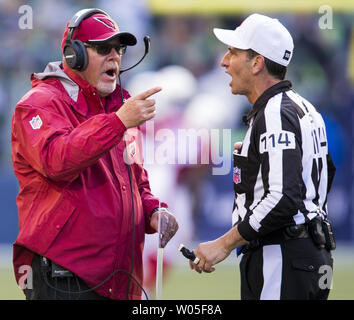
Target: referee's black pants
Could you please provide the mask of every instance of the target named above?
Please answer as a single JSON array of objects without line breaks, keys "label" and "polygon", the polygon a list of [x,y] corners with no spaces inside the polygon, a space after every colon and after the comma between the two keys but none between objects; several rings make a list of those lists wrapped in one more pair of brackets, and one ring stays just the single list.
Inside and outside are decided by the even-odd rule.
[{"label": "referee's black pants", "polygon": [[27,300],[109,300],[111,299],[98,295],[95,291],[82,292],[90,289],[83,280],[74,274],[69,277],[52,277],[49,271],[45,271],[41,265],[40,256],[35,255],[32,264],[32,288],[23,290]]},{"label": "referee's black pants", "polygon": [[241,281],[241,300],[277,300],[281,299],[288,300],[324,300],[328,298],[332,282],[333,266],[333,260],[330,252],[325,249],[320,249],[316,247],[311,238],[303,238],[299,239],[293,239],[276,244],[259,246],[249,250],[243,255],[240,263]]}]

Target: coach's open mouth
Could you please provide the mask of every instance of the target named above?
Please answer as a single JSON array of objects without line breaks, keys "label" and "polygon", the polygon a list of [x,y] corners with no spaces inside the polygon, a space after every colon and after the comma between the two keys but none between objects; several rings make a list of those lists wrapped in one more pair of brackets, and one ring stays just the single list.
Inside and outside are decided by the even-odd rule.
[{"label": "coach's open mouth", "polygon": [[114,68],[110,68],[112,69],[107,69],[104,73],[108,75],[108,76],[113,78],[113,77],[115,78],[117,74],[117,70]]}]

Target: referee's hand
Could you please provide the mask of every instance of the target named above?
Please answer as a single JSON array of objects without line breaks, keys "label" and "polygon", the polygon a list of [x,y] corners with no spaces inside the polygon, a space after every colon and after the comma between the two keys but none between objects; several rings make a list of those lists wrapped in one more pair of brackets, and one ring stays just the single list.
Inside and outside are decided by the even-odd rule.
[{"label": "referee's hand", "polygon": [[197,248],[194,251],[195,256],[200,259],[197,265],[191,261],[189,263],[191,269],[199,273],[205,272],[209,273],[214,271],[215,269],[213,266],[222,261],[229,256],[232,250],[248,243],[240,234],[238,231],[238,226],[236,225],[223,235],[215,240],[199,244]]},{"label": "referee's hand", "polygon": [[225,247],[221,238],[212,241],[206,242],[199,244],[197,248],[194,250],[195,256],[199,258],[200,260],[198,264],[196,264],[192,261],[189,261],[190,267],[193,271],[194,270],[199,273],[205,272],[208,273],[215,271],[214,265],[222,261],[230,254],[229,250],[225,248]]}]

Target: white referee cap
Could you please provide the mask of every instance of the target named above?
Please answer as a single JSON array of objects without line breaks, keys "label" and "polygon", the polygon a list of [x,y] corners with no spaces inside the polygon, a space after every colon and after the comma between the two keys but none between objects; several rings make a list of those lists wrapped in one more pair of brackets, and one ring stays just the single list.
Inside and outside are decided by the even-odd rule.
[{"label": "white referee cap", "polygon": [[259,14],[252,14],[243,21],[235,30],[231,30],[216,28],[213,29],[215,35],[220,41],[229,46],[244,50],[251,49],[263,56],[283,66],[287,66],[292,58],[294,46],[292,37],[289,32],[278,20]]}]

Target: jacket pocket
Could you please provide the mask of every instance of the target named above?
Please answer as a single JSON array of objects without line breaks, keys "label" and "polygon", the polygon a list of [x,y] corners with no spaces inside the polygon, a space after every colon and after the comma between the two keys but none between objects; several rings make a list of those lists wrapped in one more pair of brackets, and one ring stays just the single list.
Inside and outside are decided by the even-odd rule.
[{"label": "jacket pocket", "polygon": [[308,258],[300,258],[294,259],[291,261],[293,269],[301,270],[309,272],[313,272],[318,271],[321,266],[325,264],[324,259],[320,257],[310,257]]},{"label": "jacket pocket", "polygon": [[233,176],[234,188],[235,194],[240,194],[244,193],[248,191],[250,187],[249,176],[249,172],[248,158],[234,153],[233,156],[233,160],[234,164],[233,169]]},{"label": "jacket pocket", "polygon": [[75,210],[75,206],[71,202],[71,201],[64,196],[62,196],[52,210],[47,213],[43,213],[43,216],[40,223],[39,223],[34,226],[30,226],[31,222],[36,223],[33,220],[27,224],[26,229],[26,237],[23,238],[22,244],[31,250],[41,255],[45,255],[45,253],[63,228],[66,223],[70,218]]}]

